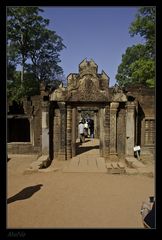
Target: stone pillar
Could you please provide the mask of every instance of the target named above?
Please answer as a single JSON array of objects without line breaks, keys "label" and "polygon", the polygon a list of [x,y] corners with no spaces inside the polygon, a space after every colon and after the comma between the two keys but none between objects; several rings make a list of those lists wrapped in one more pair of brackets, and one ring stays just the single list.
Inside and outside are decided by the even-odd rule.
[{"label": "stone pillar", "polygon": [[54,135],[53,137],[54,133],[54,109],[55,105],[51,100],[49,103],[49,156],[51,161],[53,160],[54,156],[54,141],[53,143]]},{"label": "stone pillar", "polygon": [[97,125],[97,111],[94,111],[94,138],[98,138]]},{"label": "stone pillar", "polygon": [[76,109],[74,106],[72,109],[72,156],[73,158],[76,154],[76,124],[77,126],[76,121]]},{"label": "stone pillar", "polygon": [[[30,118],[30,140],[33,146],[34,146],[34,118],[32,115]],[[8,132],[9,132],[9,131],[8,130]]]},{"label": "stone pillar", "polygon": [[117,109],[119,105],[119,103],[117,102],[113,102],[111,103],[110,104],[110,160],[112,161],[116,161],[118,159],[117,156],[117,118],[116,120]]},{"label": "stone pillar", "polygon": [[109,159],[110,147],[110,107],[108,104],[105,108],[104,124],[104,156],[106,161],[110,160]]},{"label": "stone pillar", "polygon": [[59,102],[58,105],[59,105],[60,113],[60,142],[59,157],[60,160],[66,160],[66,111],[65,102]]},{"label": "stone pillar", "polygon": [[43,100],[42,105],[42,155],[48,155],[49,153],[49,107],[48,102],[44,102]]},{"label": "stone pillar", "polygon": [[71,158],[72,158],[72,109],[70,105],[68,105],[67,108],[67,160]]},{"label": "stone pillar", "polygon": [[76,138],[80,138],[78,128],[79,121],[82,119],[81,114],[81,110],[78,110],[77,108],[77,120],[76,133]]},{"label": "stone pillar", "polygon": [[120,108],[119,113],[118,111],[117,124],[117,152],[119,157],[119,155],[121,156],[125,155],[125,147],[126,131],[126,120],[125,122],[126,110],[124,108]]},{"label": "stone pillar", "polygon": [[54,154],[54,158],[58,158],[59,157],[60,143],[60,127],[61,129],[60,120],[60,109],[56,108],[54,110],[54,117],[53,121],[54,127],[53,133],[54,131],[53,138],[53,144]]},{"label": "stone pillar", "polygon": [[99,130],[100,134],[99,132],[100,144],[100,156],[103,157],[104,155],[104,109],[102,108],[100,108],[99,114],[99,118],[100,132]]},{"label": "stone pillar", "polygon": [[78,110],[78,116],[79,122],[82,118],[81,113],[81,110]]},{"label": "stone pillar", "polygon": [[126,116],[126,147],[125,152],[127,156],[134,156],[134,148],[133,150],[135,143],[135,103],[133,102],[127,102],[126,107],[127,107]]}]

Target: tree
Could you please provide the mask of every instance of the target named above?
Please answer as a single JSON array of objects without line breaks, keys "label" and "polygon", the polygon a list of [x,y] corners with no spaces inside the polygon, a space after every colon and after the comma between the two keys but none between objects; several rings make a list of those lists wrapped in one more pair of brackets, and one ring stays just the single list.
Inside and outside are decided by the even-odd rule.
[{"label": "tree", "polygon": [[12,75],[12,80],[7,81],[7,97],[9,101],[18,101],[25,96],[28,96],[39,95],[39,83],[37,79],[35,79],[35,76],[31,73],[24,73],[24,80],[25,81],[21,82],[21,72],[19,71],[14,71]]},{"label": "tree", "polygon": [[118,69],[116,77],[117,81],[120,86],[135,85],[142,85],[150,87],[154,87],[155,83],[155,7],[141,7],[137,13],[135,21],[131,24],[129,32],[130,32],[131,36],[138,34],[145,39],[145,44],[137,44],[127,48],[125,54],[122,55],[122,63],[118,67]]},{"label": "tree", "polygon": [[146,43],[146,48],[149,53],[151,58],[155,59],[155,32],[156,14],[155,7],[141,7],[136,15],[136,18],[134,22],[133,21],[130,27],[129,32],[132,37],[135,35],[139,35],[138,34],[145,39]]},{"label": "tree", "polygon": [[32,47],[29,53],[30,59],[31,57],[32,64],[25,64],[27,71],[33,72],[38,80],[42,80],[48,83],[54,80],[58,74],[63,74],[63,70],[62,69],[58,64],[60,61],[59,56],[59,52],[63,49],[64,45],[62,43],[62,38],[56,35],[57,34],[53,31],[47,30],[46,29],[40,33],[39,31],[39,35],[38,37],[35,33],[35,37],[33,40]]},{"label": "tree", "polygon": [[[60,61],[59,56],[59,52],[65,47],[62,41],[63,41],[61,37],[57,35],[55,31],[52,31],[47,28],[49,20],[44,18],[38,14],[44,11],[37,7],[7,7],[7,50],[8,62],[7,66],[8,70],[8,77],[12,77],[21,93],[20,95],[24,95],[28,92],[37,92],[37,87],[39,81],[46,81],[47,83],[55,79],[55,75],[59,73],[63,73],[62,69],[58,64]],[[19,65],[22,65],[21,77],[19,81],[11,71]],[[36,89],[32,91],[28,91],[27,87],[31,89],[32,85],[36,87]],[[27,80],[26,76],[30,76],[30,80]],[[15,84],[9,84],[11,88]],[[32,77],[33,80],[31,80],[31,75]],[[24,83],[26,81],[29,83]]]}]

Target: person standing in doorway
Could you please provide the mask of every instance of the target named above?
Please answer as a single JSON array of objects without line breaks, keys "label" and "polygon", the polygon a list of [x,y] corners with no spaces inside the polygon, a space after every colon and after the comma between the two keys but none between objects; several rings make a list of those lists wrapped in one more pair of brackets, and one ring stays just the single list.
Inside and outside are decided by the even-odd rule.
[{"label": "person standing in doorway", "polygon": [[78,127],[80,139],[80,143],[83,143],[85,141],[84,132],[84,125],[82,121],[80,121]]},{"label": "person standing in doorway", "polygon": [[87,137],[88,137],[88,124],[87,119],[84,124],[84,136]]},{"label": "person standing in doorway", "polygon": [[90,133],[90,137],[93,138],[94,138],[94,122],[91,118],[89,124]]}]

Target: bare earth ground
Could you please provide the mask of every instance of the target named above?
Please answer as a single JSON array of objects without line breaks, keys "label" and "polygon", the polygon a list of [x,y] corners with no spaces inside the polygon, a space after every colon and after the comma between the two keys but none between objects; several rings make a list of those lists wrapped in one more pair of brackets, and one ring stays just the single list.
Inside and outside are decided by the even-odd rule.
[{"label": "bare earth ground", "polygon": [[[10,155],[8,163],[7,192],[8,196],[7,215],[7,228],[144,228],[141,219],[140,210],[142,202],[147,199],[149,195],[154,195],[155,185],[154,178],[140,175],[124,175],[101,173],[67,173],[63,172],[61,166],[63,166],[64,162],[57,162],[58,169],[47,172],[39,172],[28,174],[24,173],[25,169],[29,167],[30,163],[37,159],[37,155]],[[38,184],[42,184],[41,188]]]}]

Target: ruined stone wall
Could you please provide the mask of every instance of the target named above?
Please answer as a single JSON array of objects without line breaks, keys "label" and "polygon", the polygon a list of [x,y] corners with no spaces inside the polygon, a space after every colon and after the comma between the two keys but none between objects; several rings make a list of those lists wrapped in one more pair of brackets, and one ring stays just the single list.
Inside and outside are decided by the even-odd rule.
[{"label": "ruined stone wall", "polygon": [[[19,118],[26,116],[28,119],[30,123],[30,142],[12,142],[8,143],[8,153],[15,154],[33,154],[31,153],[37,154],[41,154],[42,132],[42,128],[41,124],[42,118],[41,111],[42,113],[41,104],[41,97],[39,96],[34,96],[30,99],[24,98],[21,106],[23,109],[23,110],[20,114],[17,110],[8,112],[8,116],[13,117],[19,116]],[[12,110],[12,105],[11,108]]]},{"label": "ruined stone wall", "polygon": [[40,147],[36,147],[29,143],[17,143],[13,142],[15,143],[9,143],[8,146],[8,153],[11,154],[39,154],[40,152]]},{"label": "ruined stone wall", "polygon": [[150,116],[154,117],[155,115],[155,89],[141,88],[129,88],[127,94],[136,98],[136,99],[139,103],[145,115],[146,116]]},{"label": "ruined stone wall", "polygon": [[155,150],[155,141],[150,139],[154,138],[155,132],[155,89],[141,88],[129,88],[128,91],[127,95],[132,96],[135,98],[136,102],[138,102],[137,111],[137,138],[137,144],[141,146],[141,154],[145,155],[146,154],[154,154]]}]

